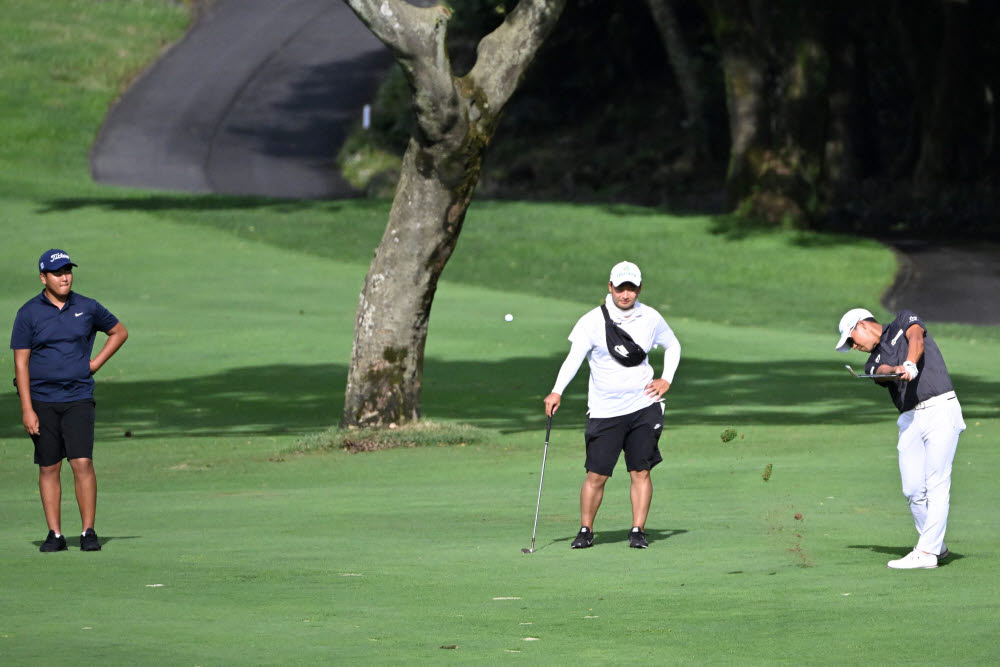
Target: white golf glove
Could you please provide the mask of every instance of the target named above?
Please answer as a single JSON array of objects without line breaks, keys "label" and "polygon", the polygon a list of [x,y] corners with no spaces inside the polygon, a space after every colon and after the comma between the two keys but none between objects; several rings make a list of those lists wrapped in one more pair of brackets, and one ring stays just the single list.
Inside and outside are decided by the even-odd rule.
[{"label": "white golf glove", "polygon": [[919,372],[915,363],[908,360],[903,363],[903,367],[910,372],[911,376],[911,380],[916,378],[918,376]]}]

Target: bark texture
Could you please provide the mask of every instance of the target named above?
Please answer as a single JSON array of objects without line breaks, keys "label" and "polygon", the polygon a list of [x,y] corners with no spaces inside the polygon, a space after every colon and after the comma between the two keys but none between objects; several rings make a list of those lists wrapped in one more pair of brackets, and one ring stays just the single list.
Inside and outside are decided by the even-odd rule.
[{"label": "bark texture", "polygon": [[427,328],[438,280],[455,247],[479,176],[484,157],[504,108],[544,40],[550,34],[567,0],[522,0],[499,27],[479,42],[476,63],[465,77],[454,77],[445,45],[450,10],[440,5],[420,9],[400,0],[345,0],[372,32],[391,49],[409,82],[417,128],[407,148],[387,227],[371,263],[359,301],[341,426],[381,426],[418,419]]},{"label": "bark texture", "polygon": [[677,81],[684,104],[686,116],[684,124],[688,131],[687,159],[698,160],[710,159],[712,140],[706,107],[706,87],[700,76],[697,56],[684,39],[683,30],[678,20],[674,7],[675,0],[647,0],[647,4],[669,58],[669,63]]},{"label": "bark texture", "polygon": [[831,157],[842,162],[835,146],[828,146],[832,71],[828,40],[830,18],[824,10],[792,1],[759,2],[755,0],[703,0],[719,47],[725,80],[730,124],[731,146],[727,185],[730,203],[753,216],[773,222],[799,223],[822,214],[828,149]]},{"label": "bark texture", "polygon": [[734,207],[749,193],[759,174],[763,160],[763,147],[770,143],[769,109],[767,105],[767,87],[768,71],[764,53],[754,27],[750,4],[744,0],[705,0],[704,5],[720,50],[720,56],[725,82],[731,144],[727,182],[730,204]]}]

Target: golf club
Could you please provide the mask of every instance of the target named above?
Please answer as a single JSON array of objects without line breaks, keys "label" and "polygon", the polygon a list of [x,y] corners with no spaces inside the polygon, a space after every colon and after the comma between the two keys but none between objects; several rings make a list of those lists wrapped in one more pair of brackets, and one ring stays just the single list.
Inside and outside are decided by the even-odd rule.
[{"label": "golf club", "polygon": [[522,553],[533,553],[535,541],[540,504],[540,500],[542,489],[547,452],[552,421],[552,415],[548,416],[545,440],[542,465],[539,484],[538,496],[536,504],[536,510],[530,548],[521,548]]},{"label": "golf club", "polygon": [[898,373],[874,374],[858,374],[852,369],[850,365],[844,365],[853,377],[861,379],[863,378],[880,379],[895,379],[900,377],[903,375]]}]

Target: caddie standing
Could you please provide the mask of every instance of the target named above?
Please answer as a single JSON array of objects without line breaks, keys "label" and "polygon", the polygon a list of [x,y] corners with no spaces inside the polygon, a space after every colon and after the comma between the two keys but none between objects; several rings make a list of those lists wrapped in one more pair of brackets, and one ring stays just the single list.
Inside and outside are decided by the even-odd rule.
[{"label": "caddie standing", "polygon": [[852,348],[870,354],[864,370],[869,374],[902,374],[898,379],[875,379],[885,386],[900,415],[897,421],[899,430],[897,447],[903,494],[907,498],[918,535],[917,544],[907,556],[887,563],[890,569],[937,568],[939,560],[949,555],[945,540],[949,509],[952,465],[960,435],[966,428],[960,406],[941,352],[919,316],[908,310],[901,311],[892,323],[882,326],[867,309],[855,308],[844,314],[839,325],[840,337],[836,346],[837,351],[846,352]]},{"label": "caddie standing", "polygon": [[[581,528],[570,547],[585,548],[592,546],[594,539],[594,520],[603,498],[605,485],[623,451],[631,481],[632,527],[629,534],[629,547],[648,548],[644,529],[652,498],[651,469],[663,460],[658,448],[664,416],[663,394],[669,390],[680,359],[680,343],[660,313],[637,301],[643,285],[640,269],[632,262],[619,262],[611,271],[605,303],[581,317],[570,334],[571,348],[559,371],[553,390],[544,400],[546,414],[551,417],[560,406],[562,394],[586,358],[590,368],[585,468],[587,473],[581,489]],[[662,375],[656,379],[647,355],[655,344],[665,349]]]},{"label": "caddie standing", "polygon": [[[100,551],[101,545],[95,530],[97,488],[93,460],[95,409],[93,376],[127,339],[129,333],[119,320],[98,302],[72,291],[74,264],[65,251],[53,249],[42,254],[38,263],[43,290],[18,311],[13,327],[10,346],[14,355],[16,385],[21,403],[23,425],[34,444],[34,461],[39,467],[39,489],[49,533],[40,549],[43,553],[67,550],[66,538],[61,534],[61,465],[64,458],[69,460],[74,475],[76,496],[82,523],[80,546],[83,551]],[[106,333],[108,337],[97,356],[91,359],[97,331]]]}]

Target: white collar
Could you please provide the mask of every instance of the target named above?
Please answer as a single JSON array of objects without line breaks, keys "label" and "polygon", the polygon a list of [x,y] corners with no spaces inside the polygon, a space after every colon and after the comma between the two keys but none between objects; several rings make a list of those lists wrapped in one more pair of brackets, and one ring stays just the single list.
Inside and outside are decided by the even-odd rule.
[{"label": "white collar", "polygon": [[635,317],[641,317],[641,304],[637,299],[632,307],[626,310],[620,309],[614,302],[610,293],[606,295],[605,303],[610,316],[613,320],[622,321],[628,321]]}]

